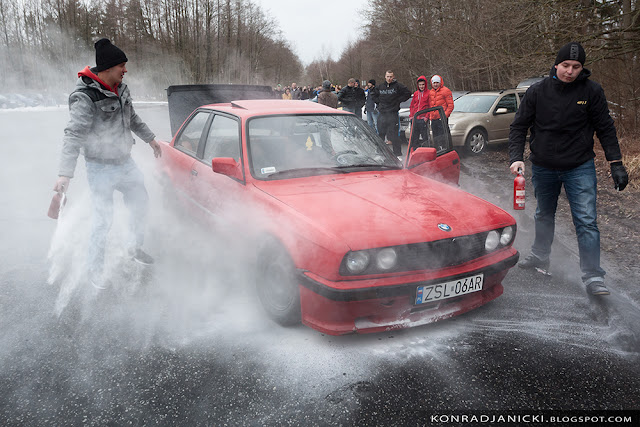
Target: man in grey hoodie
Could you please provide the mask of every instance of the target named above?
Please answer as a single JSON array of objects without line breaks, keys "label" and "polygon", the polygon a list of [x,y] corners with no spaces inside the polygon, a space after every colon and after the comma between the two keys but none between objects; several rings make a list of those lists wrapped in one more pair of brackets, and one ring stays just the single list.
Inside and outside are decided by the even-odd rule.
[{"label": "man in grey hoodie", "polygon": [[115,190],[120,191],[130,212],[129,228],[131,235],[127,248],[133,261],[146,265],[153,264],[153,258],[141,249],[144,239],[144,228],[148,204],[148,198],[143,175],[131,157],[131,150],[133,143],[132,131],[152,147],[155,157],[161,157],[161,148],[154,134],[135,112],[128,87],[122,82],[128,60],[125,53],[107,39],[103,38],[95,43],[96,55],[96,67],[87,67],[79,73],[76,87],[69,97],[70,119],[65,129],[58,178],[53,189],[59,193],[67,191],[81,150],[85,157],[87,175],[92,201],[92,223],[87,258],[87,274],[92,285],[99,289],[105,289],[105,279],[103,273],[104,258],[107,236],[113,221],[113,194]]}]

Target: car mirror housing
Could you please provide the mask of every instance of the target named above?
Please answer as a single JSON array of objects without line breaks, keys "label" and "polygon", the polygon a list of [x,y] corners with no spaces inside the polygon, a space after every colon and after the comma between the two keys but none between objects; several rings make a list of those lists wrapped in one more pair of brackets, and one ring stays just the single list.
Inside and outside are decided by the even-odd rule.
[{"label": "car mirror housing", "polygon": [[240,165],[234,158],[226,157],[221,157],[219,158],[214,158],[212,161],[212,168],[215,173],[219,173],[241,181],[243,180],[242,173],[240,169]]},{"label": "car mirror housing", "polygon": [[435,160],[437,151],[435,147],[421,147],[412,152],[407,166],[409,168],[422,163],[431,162]]},{"label": "car mirror housing", "polygon": [[501,107],[503,108],[498,108],[495,112],[496,115],[503,114],[509,113],[508,112],[507,108]]}]

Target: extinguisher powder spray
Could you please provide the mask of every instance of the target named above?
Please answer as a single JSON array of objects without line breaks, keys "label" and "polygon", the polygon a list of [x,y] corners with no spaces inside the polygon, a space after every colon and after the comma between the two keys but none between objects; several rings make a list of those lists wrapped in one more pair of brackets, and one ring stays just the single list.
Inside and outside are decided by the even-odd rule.
[{"label": "extinguisher powder spray", "polygon": [[518,168],[518,173],[514,180],[514,185],[513,210],[521,210],[525,209],[525,179],[522,172],[522,169]]}]

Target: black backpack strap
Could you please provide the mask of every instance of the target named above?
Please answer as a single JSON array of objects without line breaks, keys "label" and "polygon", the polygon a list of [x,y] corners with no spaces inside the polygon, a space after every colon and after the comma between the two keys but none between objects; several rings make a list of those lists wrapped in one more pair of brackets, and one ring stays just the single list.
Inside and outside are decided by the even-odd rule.
[{"label": "black backpack strap", "polygon": [[94,103],[105,99],[108,98],[105,94],[98,90],[94,88],[86,87],[81,87],[83,88],[78,88],[73,92],[80,92],[86,94]]}]

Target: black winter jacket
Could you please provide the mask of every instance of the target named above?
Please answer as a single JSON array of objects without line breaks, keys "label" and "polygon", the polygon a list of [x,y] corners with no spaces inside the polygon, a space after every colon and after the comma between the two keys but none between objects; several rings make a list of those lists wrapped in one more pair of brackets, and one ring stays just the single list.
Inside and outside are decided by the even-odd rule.
[{"label": "black winter jacket", "polygon": [[384,83],[377,87],[377,91],[375,91],[373,100],[378,106],[379,113],[397,113],[400,108],[400,104],[410,98],[412,94],[407,87],[394,80],[389,84],[385,81]]},{"label": "black winter jacket", "polygon": [[349,106],[357,108],[361,108],[365,103],[365,94],[363,89],[359,87],[352,86],[345,86],[338,94],[338,100],[346,106]]},{"label": "black winter jacket", "polygon": [[377,92],[377,88],[378,87],[374,86],[373,87],[369,89],[368,95],[366,97],[365,107],[368,112],[372,112],[376,109],[376,105],[375,98],[376,97],[375,92]]},{"label": "black winter jacket", "polygon": [[527,130],[531,128],[530,144],[531,154],[530,160],[535,165],[555,170],[568,170],[576,167],[595,157],[593,136],[595,131],[609,161],[622,159],[613,119],[610,115],[603,89],[598,83],[589,80],[591,72],[585,68],[573,83],[564,83],[556,77],[556,70],[553,66],[549,77],[533,85],[527,90],[513,121],[510,127],[509,142],[509,151],[510,163],[523,160]]}]

